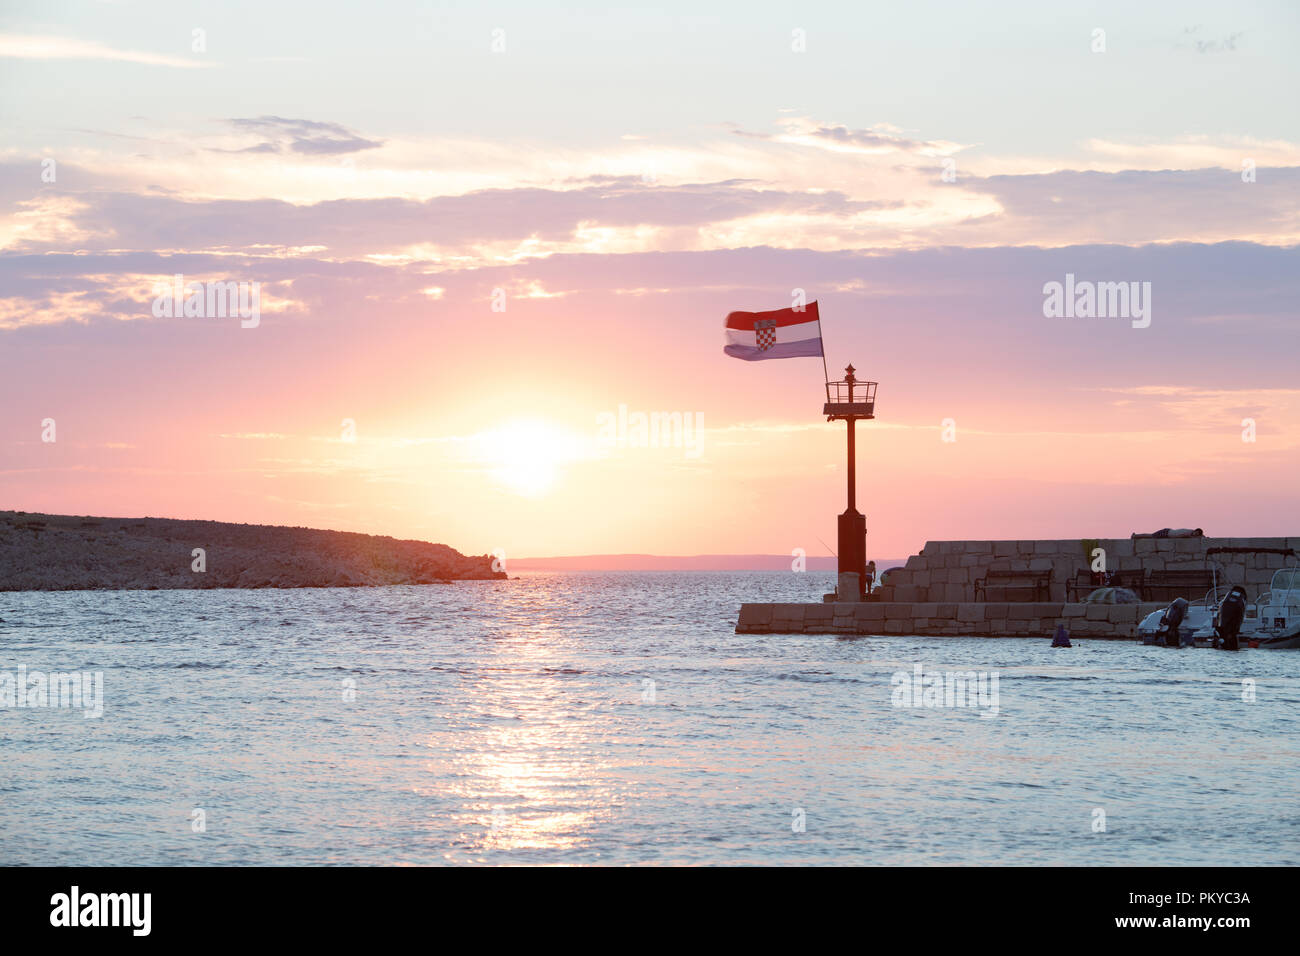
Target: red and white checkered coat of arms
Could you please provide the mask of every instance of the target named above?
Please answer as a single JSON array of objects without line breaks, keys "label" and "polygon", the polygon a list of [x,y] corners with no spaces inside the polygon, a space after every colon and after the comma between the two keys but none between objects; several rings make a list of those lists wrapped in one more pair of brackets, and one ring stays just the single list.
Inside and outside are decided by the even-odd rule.
[{"label": "red and white checkered coat of arms", "polygon": [[756,345],[760,351],[767,351],[776,344],[775,321],[771,320],[755,321]]}]

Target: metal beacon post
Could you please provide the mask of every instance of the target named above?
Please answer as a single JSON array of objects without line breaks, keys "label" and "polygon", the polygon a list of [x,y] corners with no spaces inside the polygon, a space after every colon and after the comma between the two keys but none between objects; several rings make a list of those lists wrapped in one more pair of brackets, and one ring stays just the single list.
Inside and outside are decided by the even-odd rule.
[{"label": "metal beacon post", "polygon": [[874,405],[877,383],[856,380],[852,364],[846,367],[844,380],[826,383],[826,401],[823,411],[829,421],[842,420],[847,423],[847,508],[838,518],[838,597],[840,601],[866,599],[865,541],[866,529],[865,516],[856,510],[855,424],[859,420],[874,419]]}]

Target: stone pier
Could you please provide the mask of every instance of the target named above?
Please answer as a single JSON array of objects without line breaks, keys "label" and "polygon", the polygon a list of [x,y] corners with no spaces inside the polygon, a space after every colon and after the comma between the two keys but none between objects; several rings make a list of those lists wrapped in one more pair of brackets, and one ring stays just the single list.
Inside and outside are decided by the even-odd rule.
[{"label": "stone pier", "polygon": [[799,633],[812,634],[1019,637],[1051,638],[1057,624],[1062,622],[1073,637],[1132,639],[1137,636],[1137,624],[1150,612],[1164,608],[1166,603],[1121,604],[1115,605],[1071,603],[934,603],[868,602],[853,603],[785,604],[742,604],[736,634]]},{"label": "stone pier", "polygon": [[[1129,604],[1091,604],[1066,601],[1068,583],[1090,567],[1092,548],[1104,549],[1107,569],[1138,581],[1148,571],[1204,570],[1207,550],[1214,547],[1300,549],[1300,536],[1259,538],[1153,538],[927,542],[921,553],[908,559],[904,567],[893,569],[870,601],[811,604],[742,604],[736,634],[798,633],[854,635],[904,634],[927,636],[1049,637],[1063,623],[1073,638],[1136,639],[1138,624],[1147,614],[1167,606],[1168,600]],[[976,600],[975,585],[989,570],[1050,572],[1049,601]],[[1216,556],[1224,584],[1243,584],[1251,599],[1269,585],[1273,572],[1288,562],[1281,554],[1240,554]]]}]

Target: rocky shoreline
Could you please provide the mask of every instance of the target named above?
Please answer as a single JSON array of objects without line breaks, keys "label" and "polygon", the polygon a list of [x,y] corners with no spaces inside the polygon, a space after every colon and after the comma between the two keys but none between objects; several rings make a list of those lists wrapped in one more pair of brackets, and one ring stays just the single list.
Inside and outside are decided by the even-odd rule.
[{"label": "rocky shoreline", "polygon": [[0,591],[25,591],[149,589],[348,587],[438,583],[451,581],[505,579],[505,572],[492,570],[492,556],[468,556],[442,544],[380,536],[304,528],[156,518],[123,518],[53,515],[0,510]]}]

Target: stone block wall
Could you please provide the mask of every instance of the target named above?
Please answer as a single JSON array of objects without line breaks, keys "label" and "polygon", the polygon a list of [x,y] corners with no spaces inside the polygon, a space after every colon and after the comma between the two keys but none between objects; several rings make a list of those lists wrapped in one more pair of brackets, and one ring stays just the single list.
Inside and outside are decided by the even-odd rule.
[{"label": "stone block wall", "polygon": [[1029,602],[957,603],[930,602],[914,603],[881,602],[812,604],[742,604],[736,634],[805,634],[967,636],[1049,638],[1061,622],[1075,638],[1131,639],[1137,637],[1137,624],[1148,614],[1166,606],[1162,603],[1119,605],[1098,605]]},{"label": "stone block wall", "polygon": [[[909,557],[904,568],[890,572],[888,584],[876,590],[884,602],[975,602],[975,583],[990,570],[1026,569],[1052,571],[1050,598],[1053,602],[1065,602],[1067,585],[1079,571],[1088,569],[1091,562],[1081,539],[927,542],[920,554]],[[1206,568],[1205,551],[1211,547],[1300,548],[1300,536],[1260,538],[1146,538],[1098,539],[1097,546],[1106,551],[1107,570],[1141,574],[1147,569],[1172,570],[1198,570]],[[1227,584],[1244,584],[1251,598],[1268,585],[1274,571],[1285,565],[1282,555],[1216,555]]]}]

